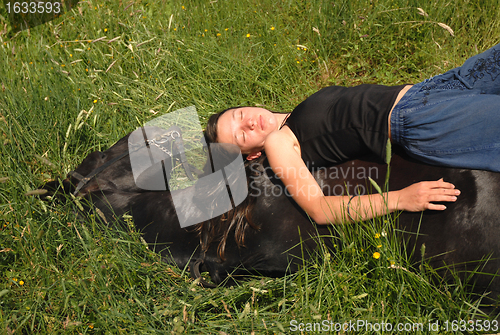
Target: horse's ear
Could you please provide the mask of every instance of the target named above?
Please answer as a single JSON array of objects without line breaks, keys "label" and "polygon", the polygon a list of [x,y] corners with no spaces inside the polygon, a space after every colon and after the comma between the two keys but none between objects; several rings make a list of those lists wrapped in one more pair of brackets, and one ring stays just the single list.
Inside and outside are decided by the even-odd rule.
[{"label": "horse's ear", "polygon": [[251,160],[253,160],[260,157],[262,154],[262,152],[258,151],[260,152],[252,153],[247,155],[246,159],[250,161]]}]

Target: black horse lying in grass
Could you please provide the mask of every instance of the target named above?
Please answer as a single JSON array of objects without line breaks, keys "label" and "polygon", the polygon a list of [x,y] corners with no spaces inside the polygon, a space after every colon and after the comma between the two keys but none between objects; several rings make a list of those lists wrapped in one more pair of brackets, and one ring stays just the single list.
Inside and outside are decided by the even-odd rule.
[{"label": "black horse lying in grass", "polygon": [[[313,236],[330,236],[324,240],[326,247],[333,248],[331,227],[313,224],[302,210],[285,194],[279,180],[268,173],[272,170],[265,167],[263,160],[249,163],[246,167],[250,182],[249,187],[250,196],[236,210],[208,222],[182,229],[178,222],[170,191],[146,191],[135,187],[129,159],[125,155],[90,180],[78,193],[89,201],[85,210],[92,211],[92,207],[97,208],[98,214],[106,220],[120,219],[124,214],[132,215],[135,226],[143,233],[144,239],[181,268],[188,266],[195,270],[208,271],[214,283],[219,284],[229,276],[253,274],[275,277],[296,271],[310,250],[318,248],[318,240]],[[398,219],[398,229],[405,232],[403,240],[408,240],[407,249],[414,250],[415,261],[419,262],[421,246],[425,243],[425,257],[432,266],[446,270],[451,267],[460,271],[472,271],[478,267],[477,261],[489,257],[481,266],[481,272],[496,274],[500,266],[500,174],[490,172],[434,167],[418,163],[395,153],[391,162],[390,189],[400,189],[418,181],[443,179],[454,184],[462,193],[457,202],[447,204],[448,210],[419,213],[402,212]],[[349,192],[364,192],[367,182],[363,179],[370,175],[380,186],[384,183],[386,167],[365,161],[353,161],[332,168],[317,170],[315,176],[326,194],[340,195],[340,191],[350,187]],[[86,176],[98,167],[127,151],[127,136],[107,150],[90,154],[75,171],[80,175]],[[495,298],[500,292],[500,282],[495,275],[481,275],[476,278],[476,288],[490,288]],[[73,192],[78,181],[74,174],[63,182],[65,192]],[[179,190],[176,196],[189,199],[195,191],[195,187]],[[188,215],[196,215],[196,211],[187,203],[186,207],[177,209]],[[60,183],[52,182],[44,187],[52,190]]]}]

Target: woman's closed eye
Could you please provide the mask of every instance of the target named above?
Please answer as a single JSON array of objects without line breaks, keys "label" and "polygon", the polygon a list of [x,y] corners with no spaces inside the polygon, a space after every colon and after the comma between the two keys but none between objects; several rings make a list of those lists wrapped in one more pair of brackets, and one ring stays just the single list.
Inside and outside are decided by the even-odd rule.
[{"label": "woman's closed eye", "polygon": [[[245,133],[246,132],[242,131],[242,135],[241,138],[243,142],[244,143],[245,143],[246,137]],[[240,110],[240,118],[242,122],[243,120],[243,112],[244,111]]]}]

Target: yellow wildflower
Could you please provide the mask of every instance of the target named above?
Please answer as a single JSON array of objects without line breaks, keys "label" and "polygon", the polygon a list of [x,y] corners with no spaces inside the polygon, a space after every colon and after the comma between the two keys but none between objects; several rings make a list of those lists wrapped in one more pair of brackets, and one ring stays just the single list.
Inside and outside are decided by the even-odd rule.
[{"label": "yellow wildflower", "polygon": [[380,234],[378,233],[376,233],[374,237],[377,239],[380,238]]},{"label": "yellow wildflower", "polygon": [[248,39],[250,36],[249,32],[246,36]]},{"label": "yellow wildflower", "polygon": [[375,259],[379,259],[381,255],[379,252],[375,252],[374,254],[373,252],[373,258]]}]

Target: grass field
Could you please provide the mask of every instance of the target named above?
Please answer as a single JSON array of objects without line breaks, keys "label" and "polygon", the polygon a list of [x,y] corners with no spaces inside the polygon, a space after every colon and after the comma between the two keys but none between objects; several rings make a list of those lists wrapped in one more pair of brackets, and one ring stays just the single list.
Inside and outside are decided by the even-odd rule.
[{"label": "grass field", "polygon": [[443,282],[434,280],[433,270],[422,264],[411,264],[392,233],[393,217],[384,218],[365,225],[343,226],[346,237],[341,254],[321,254],[319,261],[309,263],[297,274],[281,279],[255,278],[236,287],[209,290],[198,287],[184,270],[163,264],[158,255],[147,249],[134,227],[109,229],[89,218],[85,223],[77,220],[74,212],[78,204],[43,203],[36,197],[27,197],[23,194],[75,168],[88,153],[106,148],[135,128],[166,112],[195,104],[203,124],[211,114],[233,105],[264,106],[275,111],[289,111],[309,94],[327,85],[355,85],[360,83],[411,84],[460,65],[466,58],[496,44],[500,35],[500,3],[492,0],[435,1],[397,0],[347,0],[309,1],[303,0],[127,1],[84,1],[61,17],[29,30],[13,32],[4,7],[0,12],[0,84],[0,332],[7,334],[57,333],[280,334],[293,333],[293,320],[307,324],[327,320],[340,323],[357,320],[426,326],[407,333],[430,333],[428,323],[458,320],[489,319],[477,309],[482,298],[469,293],[462,281]]}]

